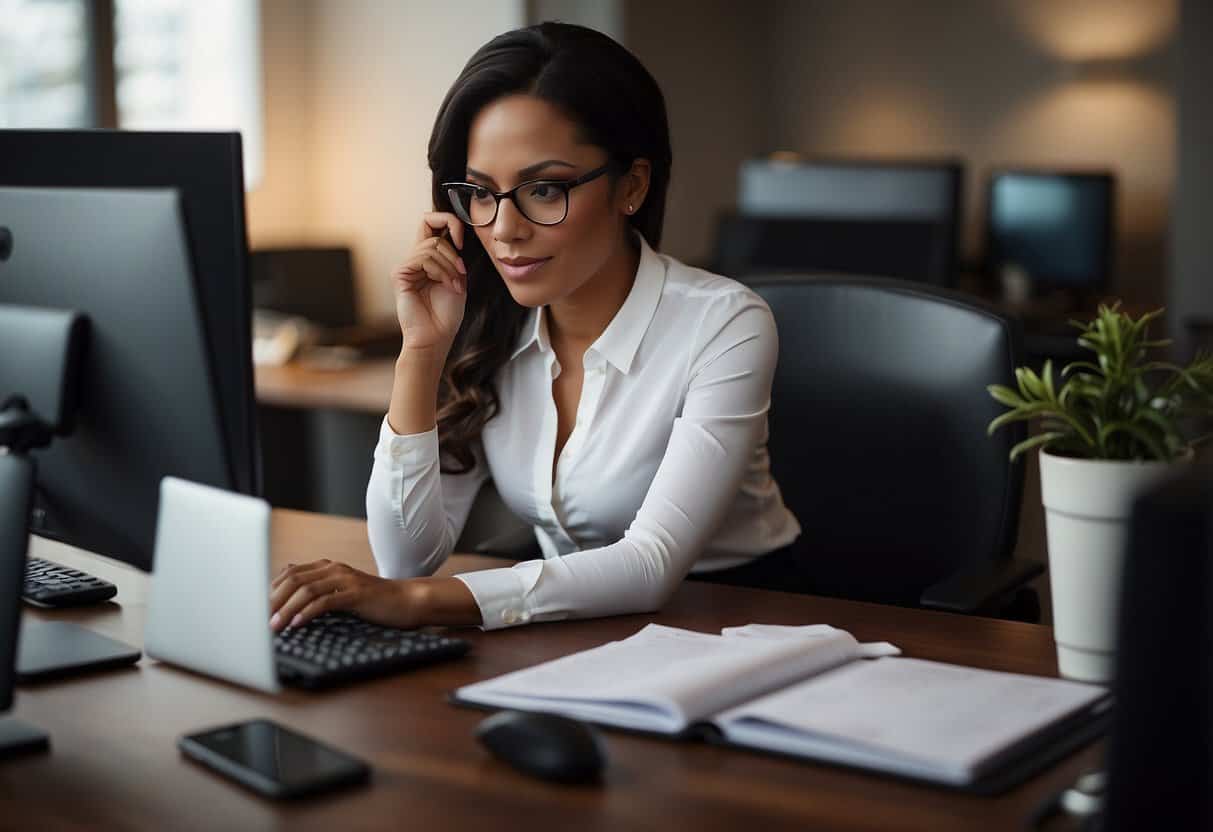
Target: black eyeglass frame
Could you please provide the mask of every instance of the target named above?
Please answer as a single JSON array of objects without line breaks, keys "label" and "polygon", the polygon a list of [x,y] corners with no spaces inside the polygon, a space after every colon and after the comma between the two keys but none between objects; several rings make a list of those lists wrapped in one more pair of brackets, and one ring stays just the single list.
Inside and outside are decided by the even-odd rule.
[{"label": "black eyeglass frame", "polygon": [[[546,179],[536,179],[521,183],[508,191],[496,192],[475,183],[457,181],[442,183],[440,187],[446,192],[452,187],[463,187],[486,191],[495,198],[495,207],[492,217],[484,223],[475,223],[471,221],[470,214],[463,213],[462,206],[447,193],[447,197],[456,213],[462,221],[473,227],[485,227],[495,222],[503,199],[511,200],[522,216],[530,222],[544,226],[552,226],[560,224],[567,218],[569,207],[569,192],[574,188],[598,178],[611,170],[615,166],[613,162],[609,162],[572,180]],[[521,206],[515,195],[520,189],[537,184],[552,185],[564,193],[564,212],[560,219],[554,222],[542,222],[531,218]]]}]

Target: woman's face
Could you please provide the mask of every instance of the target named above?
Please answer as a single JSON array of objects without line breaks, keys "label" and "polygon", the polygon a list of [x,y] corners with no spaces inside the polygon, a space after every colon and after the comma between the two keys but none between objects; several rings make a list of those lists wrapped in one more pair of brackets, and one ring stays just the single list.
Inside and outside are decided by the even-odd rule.
[{"label": "woman's face", "polygon": [[[536,307],[566,298],[590,281],[626,243],[627,197],[623,188],[615,188],[609,173],[573,188],[569,193],[568,214],[562,223],[550,227],[533,223],[520,214],[513,200],[502,199],[494,223],[473,229],[515,300],[523,306]],[[602,148],[579,141],[578,127],[551,104],[529,95],[515,94],[494,101],[479,113],[470,127],[466,180],[500,193],[532,180],[572,180],[607,163],[607,154]],[[633,196],[633,208],[640,207]]]}]

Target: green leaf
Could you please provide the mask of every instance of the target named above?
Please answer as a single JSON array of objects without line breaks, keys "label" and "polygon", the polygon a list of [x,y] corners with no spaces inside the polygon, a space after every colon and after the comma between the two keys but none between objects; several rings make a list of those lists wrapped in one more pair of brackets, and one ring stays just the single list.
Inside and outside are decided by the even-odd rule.
[{"label": "green leaf", "polygon": [[1155,409],[1149,408],[1143,408],[1139,414],[1140,418],[1153,424],[1159,429],[1164,437],[1178,437],[1179,432],[1173,419]]},{"label": "green leaf", "polygon": [[1097,374],[1101,374],[1102,370],[1094,363],[1086,361],[1077,361],[1067,364],[1063,369],[1061,374],[1065,377],[1070,376],[1072,372],[1079,369],[1088,370],[1093,373]]},{"label": "green leaf", "polygon": [[987,388],[988,393],[998,402],[1008,407],[1015,408],[1020,406],[1026,402],[1013,390],[1003,385],[989,385]]},{"label": "green leaf", "polygon": [[1028,400],[1039,400],[1044,398],[1043,392],[1044,388],[1043,384],[1032,369],[1026,367],[1022,367],[1015,370],[1019,388],[1024,398]]},{"label": "green leaf", "polygon": [[1057,398],[1053,382],[1052,359],[1047,359],[1044,364],[1042,374],[1043,382],[1043,386],[1049,400],[1055,402]]},{"label": "green leaf", "polygon": [[1066,434],[1062,432],[1050,432],[1038,434],[1016,444],[1010,451],[1010,459],[1013,461],[1022,454],[1038,446],[1044,446],[1051,443],[1055,443],[1065,438]]},{"label": "green leaf", "polygon": [[1032,403],[1000,415],[991,421],[987,429],[987,434],[991,435],[1000,428],[1008,424],[1019,421],[1025,421],[1056,412],[1051,405],[1044,403]]},{"label": "green leaf", "polygon": [[1155,437],[1142,427],[1129,422],[1117,422],[1106,425],[1101,431],[1101,438],[1107,438],[1119,433],[1128,434],[1146,448],[1150,459],[1166,461],[1170,460],[1170,454],[1164,445]]}]

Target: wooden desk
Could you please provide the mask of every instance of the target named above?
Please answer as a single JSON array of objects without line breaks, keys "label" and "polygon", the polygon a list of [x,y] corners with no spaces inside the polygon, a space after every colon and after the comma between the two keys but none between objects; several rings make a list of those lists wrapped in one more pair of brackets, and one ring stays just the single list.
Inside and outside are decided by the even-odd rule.
[{"label": "wooden desk", "polygon": [[256,366],[255,371],[255,386],[257,399],[260,403],[274,406],[300,408],[320,408],[373,414],[381,418],[388,410],[394,378],[394,361],[390,359],[375,359],[360,362],[349,367],[338,369],[315,369],[303,364],[293,363],[282,366]]},{"label": "wooden desk", "polygon": [[274,506],[361,518],[365,516],[365,491],[381,420],[388,410],[393,384],[394,360],[377,358],[340,369],[319,369],[296,363],[278,367],[262,366],[254,368],[261,445],[264,495]]},{"label": "wooden desk", "polygon": [[[537,625],[499,632],[459,631],[475,644],[469,657],[400,676],[318,694],[293,691],[271,698],[144,659],[137,668],[20,689],[14,715],[51,732],[51,753],[0,762],[0,827],[26,829],[334,829],[501,830],[742,829],[758,832],[777,829],[882,830],[1017,829],[1036,802],[1099,761],[1099,747],[1088,748],[1014,791],[992,799],[963,795],[866,774],[706,746],[607,733],[610,767],[603,787],[561,787],[523,777],[490,758],[472,738],[482,713],[448,705],[444,695],[455,687],[632,634],[650,621],[711,632],[752,621],[789,624],[828,623],[846,628],[861,640],[894,640],[909,655],[1010,671],[1054,675],[1056,667],[1050,630],[1039,626],[689,582],[660,614]],[[253,717],[271,717],[368,759],[376,769],[371,787],[296,805],[278,805],[253,796],[180,758],[175,738],[200,728]],[[363,522],[280,510],[275,513],[275,564],[328,555],[365,567],[371,563]],[[118,603],[105,608],[31,615],[73,620],[136,644],[140,643],[146,596],[146,577],[119,565],[40,542],[38,554],[91,570],[119,584]],[[494,559],[458,555],[445,571],[501,565]]]}]

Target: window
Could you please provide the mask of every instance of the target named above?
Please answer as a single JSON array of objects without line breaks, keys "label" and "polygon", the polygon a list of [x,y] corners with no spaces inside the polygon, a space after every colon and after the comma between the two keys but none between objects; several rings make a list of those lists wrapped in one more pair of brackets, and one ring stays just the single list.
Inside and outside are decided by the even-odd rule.
[{"label": "window", "polygon": [[254,0],[208,0],[204,4],[187,0],[114,0],[114,66],[118,126],[133,129],[207,129],[238,130],[242,133],[246,185],[252,187],[260,180],[262,152],[258,3]]},{"label": "window", "polygon": [[263,141],[260,90],[259,0],[207,0],[206,4],[181,0],[0,0],[0,127],[119,127],[133,129],[187,130],[191,129],[240,130],[243,140],[246,186],[253,187],[261,178]]},{"label": "window", "polygon": [[0,79],[0,127],[85,127],[94,124],[89,91],[90,73],[88,55],[87,18],[85,0],[0,0]]}]

